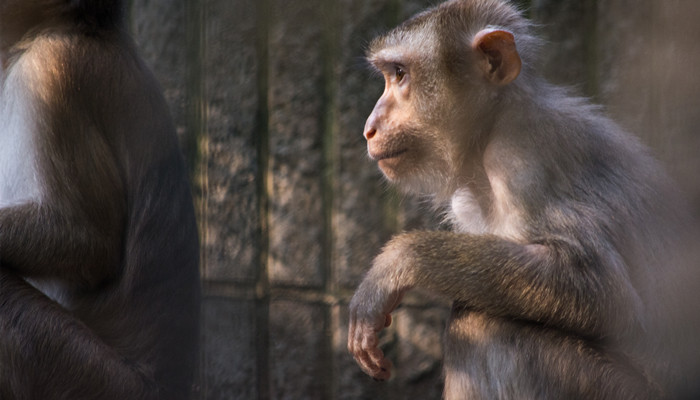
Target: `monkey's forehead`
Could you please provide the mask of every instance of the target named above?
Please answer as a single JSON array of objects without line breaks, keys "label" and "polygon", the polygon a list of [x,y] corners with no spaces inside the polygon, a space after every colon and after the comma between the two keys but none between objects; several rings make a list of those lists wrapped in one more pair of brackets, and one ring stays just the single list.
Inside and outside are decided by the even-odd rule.
[{"label": "monkey's forehead", "polygon": [[375,52],[370,53],[367,58],[370,63],[375,67],[379,69],[383,69],[389,64],[396,64],[403,65],[410,64],[412,60],[416,59],[419,55],[419,54],[409,48],[402,46],[393,46],[380,49]]},{"label": "monkey's forehead", "polygon": [[436,54],[440,44],[434,29],[430,27],[423,27],[423,29],[409,31],[400,27],[372,41],[367,53],[367,58],[369,62],[376,66],[380,66],[381,63],[393,63],[406,64],[416,60],[429,58],[431,55]]}]

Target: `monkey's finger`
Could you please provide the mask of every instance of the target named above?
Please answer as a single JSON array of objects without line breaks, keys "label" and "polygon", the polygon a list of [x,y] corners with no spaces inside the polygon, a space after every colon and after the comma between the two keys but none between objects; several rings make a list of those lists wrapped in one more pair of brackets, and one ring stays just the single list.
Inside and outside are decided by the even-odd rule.
[{"label": "monkey's finger", "polygon": [[381,365],[383,360],[385,359],[383,351],[378,347],[374,346],[375,347],[363,348],[363,351],[368,355],[372,364],[378,367]]},{"label": "monkey's finger", "polygon": [[382,364],[380,364],[380,370],[379,379],[383,381],[391,378],[391,372],[393,368],[393,364],[392,363],[389,359],[385,358],[384,358],[382,362]]},{"label": "monkey's finger", "polygon": [[353,352],[353,357],[358,364],[364,372],[372,376],[374,376],[378,370],[375,365],[368,351],[361,348],[361,346],[355,346],[355,352]]},{"label": "monkey's finger", "polygon": [[379,370],[378,366],[384,357],[384,354],[378,346],[378,334],[369,326],[361,324],[357,324],[354,334],[353,344],[352,344],[356,360],[369,372],[373,375]]},{"label": "monkey's finger", "polygon": [[378,347],[374,347],[358,352],[355,358],[358,363],[364,372],[378,380],[386,380],[390,378],[391,374],[392,364],[389,360],[385,358],[383,352]]},{"label": "monkey's finger", "polygon": [[390,379],[393,366],[390,360],[384,357],[382,352],[382,359],[373,359],[377,356],[372,356],[370,352],[370,357],[372,360],[371,370],[369,374],[373,377],[378,380],[383,381]]},{"label": "monkey's finger", "polygon": [[370,356],[367,352],[360,351],[354,354],[354,358],[358,365],[359,365],[363,372],[375,378],[379,371],[377,367],[373,363]]},{"label": "monkey's finger", "polygon": [[[389,371],[391,367],[391,363],[385,358],[383,351],[379,348],[376,342],[373,346],[367,347],[363,347],[363,351],[368,355],[369,359],[373,373],[372,375],[376,377],[381,379],[381,376],[386,375]],[[385,377],[385,379],[389,377]]]}]

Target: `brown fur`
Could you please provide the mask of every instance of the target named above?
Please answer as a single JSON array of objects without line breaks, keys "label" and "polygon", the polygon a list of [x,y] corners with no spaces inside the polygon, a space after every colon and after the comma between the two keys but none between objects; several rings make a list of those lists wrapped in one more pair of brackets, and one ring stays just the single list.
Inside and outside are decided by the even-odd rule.
[{"label": "brown fur", "polygon": [[0,192],[0,399],[189,399],[196,360],[199,290],[197,233],[188,181],[169,113],[156,81],[136,54],[134,46],[123,30],[121,1],[8,0],[0,2],[1,85],[0,122]]}]

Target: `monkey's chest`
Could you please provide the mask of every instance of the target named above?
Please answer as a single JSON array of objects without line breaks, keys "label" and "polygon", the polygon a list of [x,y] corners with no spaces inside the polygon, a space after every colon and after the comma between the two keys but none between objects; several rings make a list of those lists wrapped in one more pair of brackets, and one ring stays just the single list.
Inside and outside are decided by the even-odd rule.
[{"label": "monkey's chest", "polygon": [[0,207],[14,206],[40,197],[41,189],[38,165],[38,141],[36,124],[27,100],[22,98],[10,85],[3,88],[0,97]]},{"label": "monkey's chest", "polygon": [[518,242],[522,237],[522,221],[520,217],[521,212],[514,206],[512,201],[508,201],[501,198],[504,194],[495,190],[491,198],[495,199],[494,204],[484,205],[480,203],[469,188],[461,188],[455,192],[451,200],[449,213],[452,224],[457,232],[475,234],[495,234]]},{"label": "monkey's chest", "polygon": [[481,234],[488,232],[489,228],[487,223],[486,214],[469,188],[462,188],[455,192],[451,200],[450,209],[450,219],[456,231],[464,233]]}]

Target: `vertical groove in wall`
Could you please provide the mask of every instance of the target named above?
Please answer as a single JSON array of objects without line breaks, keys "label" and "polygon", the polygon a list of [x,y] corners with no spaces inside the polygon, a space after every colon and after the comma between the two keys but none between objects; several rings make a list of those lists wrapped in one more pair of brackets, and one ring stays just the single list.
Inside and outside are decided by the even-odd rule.
[{"label": "vertical groove in wall", "polygon": [[269,197],[271,181],[269,161],[269,117],[268,86],[269,46],[268,35],[270,23],[269,18],[269,0],[259,0],[256,4],[257,45],[258,112],[256,125],[257,129],[258,167],[258,205],[260,216],[260,227],[259,272],[256,290],[256,301],[257,319],[256,324],[257,368],[258,374],[257,379],[258,399],[265,400],[270,398],[269,353],[270,340],[269,323],[270,300],[269,295],[269,268],[268,264],[269,246]]},{"label": "vertical groove in wall", "polygon": [[[186,45],[187,49],[186,62],[186,81],[185,86],[187,102],[186,107],[186,129],[184,147],[186,153],[187,167],[193,188],[198,192],[195,196],[195,203],[199,225],[200,237],[203,242],[206,229],[206,203],[205,199],[207,178],[206,173],[206,148],[202,145],[205,129],[203,115],[204,104],[203,100],[202,73],[203,46],[201,42],[203,38],[202,32],[203,24],[199,0],[187,0],[186,5]],[[204,376],[205,371],[200,367],[205,364],[201,359],[198,366],[199,386],[198,391],[200,396],[206,394],[206,380]],[[200,250],[200,269],[206,268],[205,252]],[[204,353],[200,351],[200,357],[204,357]]]},{"label": "vertical groove in wall", "polygon": [[[669,148],[664,145],[664,136],[657,134],[664,131],[661,121],[661,95],[660,80],[663,75],[662,72],[667,59],[664,54],[660,57],[658,56],[663,38],[661,15],[667,11],[662,8],[669,6],[661,2],[649,1],[650,13],[649,11],[650,20],[648,24],[650,31],[649,36],[652,42],[647,44],[652,48],[651,53],[657,55],[648,59],[648,61],[651,65],[650,69],[651,73],[650,98],[650,113],[644,117],[650,129],[648,130],[653,133],[647,137],[647,144],[651,146],[656,150],[657,154],[662,154]],[[663,59],[663,63],[659,62]]]},{"label": "vertical groove in wall", "polygon": [[336,11],[337,7],[334,1],[324,1],[322,10],[323,22],[323,51],[324,87],[323,100],[324,106],[322,120],[323,133],[322,137],[323,157],[323,173],[322,180],[325,240],[323,244],[324,274],[324,284],[326,292],[331,292],[334,279],[332,271],[333,247],[333,235],[334,189],[334,179],[337,174],[337,153],[335,137],[337,133],[335,91],[337,90],[334,73],[334,68],[337,58],[336,47],[338,34],[337,29],[338,19]]},{"label": "vertical groove in wall", "polygon": [[134,32],[134,27],[132,15],[133,5],[135,0],[129,0],[125,2],[124,17],[126,20],[126,28],[128,32]]},{"label": "vertical groove in wall", "polygon": [[[337,292],[336,279],[333,266],[334,244],[333,218],[336,209],[334,195],[335,189],[334,180],[338,175],[338,152],[336,138],[338,131],[336,115],[336,84],[335,67],[338,57],[337,50],[339,42],[338,38],[339,34],[338,29],[340,17],[338,13],[339,7],[337,1],[324,1],[322,10],[323,28],[324,107],[322,120],[323,132],[322,140],[323,152],[323,183],[322,181],[325,237],[323,245],[324,291],[328,294]],[[324,370],[327,371],[325,390],[325,397],[330,400],[334,397],[336,381],[334,374],[333,339],[332,325],[333,315],[333,304],[325,304],[325,326],[326,330],[324,348],[326,354],[324,358],[326,364]]]},{"label": "vertical groove in wall", "polygon": [[599,71],[600,57],[599,58],[597,19],[598,21],[598,0],[586,0],[584,18],[585,33],[584,40],[584,48],[586,63],[586,76],[585,85],[583,89],[586,95],[592,98],[597,102],[601,102],[601,92]]},{"label": "vertical groove in wall", "polygon": [[[207,203],[206,198],[208,193],[206,129],[205,110],[202,63],[205,56],[205,48],[203,31],[204,27],[202,5],[199,0],[189,0],[186,4],[186,36],[187,40],[186,85],[187,96],[186,113],[186,135],[184,145],[185,157],[188,163],[187,168],[196,192],[195,198],[201,241],[206,241],[206,227]],[[206,252],[200,251],[201,268],[206,269]]]},{"label": "vertical groove in wall", "polygon": [[387,11],[387,25],[390,29],[397,25],[400,21],[403,3],[404,5],[405,1],[401,0],[391,0],[389,9]]}]

